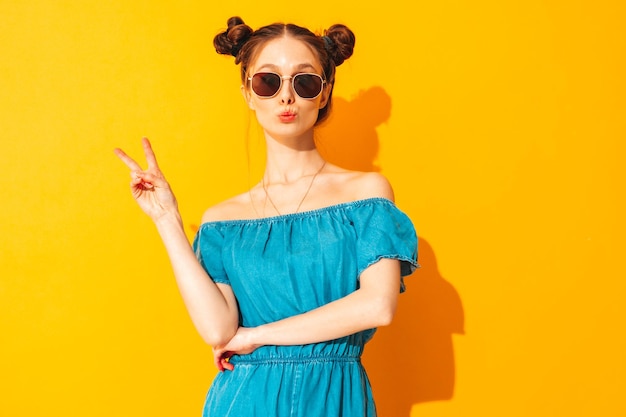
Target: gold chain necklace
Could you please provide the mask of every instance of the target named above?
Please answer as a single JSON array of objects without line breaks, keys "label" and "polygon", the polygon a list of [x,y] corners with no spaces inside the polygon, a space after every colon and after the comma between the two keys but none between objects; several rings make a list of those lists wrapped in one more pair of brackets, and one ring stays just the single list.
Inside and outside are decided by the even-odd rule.
[{"label": "gold chain necklace", "polygon": [[[313,177],[304,195],[300,201],[294,213],[299,212],[301,206],[305,200],[309,193],[316,178],[326,165],[326,160],[322,165],[313,176]],[[263,176],[262,181],[262,186],[265,193],[267,199],[278,214],[279,215],[283,215],[277,208],[268,192],[265,182],[265,176]]]}]

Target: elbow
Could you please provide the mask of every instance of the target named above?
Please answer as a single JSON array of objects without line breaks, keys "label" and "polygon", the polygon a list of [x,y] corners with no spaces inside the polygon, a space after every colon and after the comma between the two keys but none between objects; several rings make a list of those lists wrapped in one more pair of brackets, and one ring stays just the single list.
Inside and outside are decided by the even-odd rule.
[{"label": "elbow", "polygon": [[232,336],[230,336],[222,334],[201,334],[201,336],[205,343],[213,347],[219,346],[223,346],[225,345],[231,340]]},{"label": "elbow", "polygon": [[376,303],[376,307],[371,310],[374,314],[373,314],[372,318],[374,322],[374,327],[382,327],[387,326],[391,324],[395,315],[396,309],[396,303],[389,300],[383,298]]},{"label": "elbow", "polygon": [[232,329],[230,328],[225,328],[221,329],[198,329],[200,335],[204,341],[204,342],[213,347],[218,346],[223,346],[227,344],[234,336],[236,334],[237,328]]},{"label": "elbow", "polygon": [[205,314],[191,314],[192,321],[197,332],[205,343],[211,346],[222,346],[227,344],[234,336],[237,332],[239,325],[237,316],[232,315],[221,320],[217,320],[214,318]]},{"label": "elbow", "polygon": [[391,324],[393,320],[395,311],[394,311],[389,310],[381,312],[381,313],[378,318],[378,323],[375,327],[382,327],[387,326]]}]

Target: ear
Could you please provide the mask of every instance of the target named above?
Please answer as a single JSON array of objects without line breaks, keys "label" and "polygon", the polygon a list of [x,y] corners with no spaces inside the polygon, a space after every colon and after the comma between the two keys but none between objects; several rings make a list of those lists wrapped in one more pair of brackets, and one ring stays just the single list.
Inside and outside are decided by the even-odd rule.
[{"label": "ear", "polygon": [[242,95],[248,106],[251,110],[255,110],[254,105],[252,98],[252,94],[243,86],[245,85],[241,85],[240,87]]},{"label": "ear", "polygon": [[320,97],[319,109],[323,108],[327,105],[332,91],[332,87],[334,87],[330,84],[326,84],[325,88],[323,89],[321,94]]}]

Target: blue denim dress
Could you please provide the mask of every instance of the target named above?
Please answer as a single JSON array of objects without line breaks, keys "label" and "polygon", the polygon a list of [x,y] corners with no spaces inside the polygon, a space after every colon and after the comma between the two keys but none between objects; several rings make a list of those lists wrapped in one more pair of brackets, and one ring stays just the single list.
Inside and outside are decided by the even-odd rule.
[{"label": "blue denim dress", "polygon": [[[348,295],[358,289],[360,273],[383,257],[401,260],[402,277],[412,273],[417,266],[417,237],[410,219],[390,201],[382,198],[372,198],[327,207],[316,210],[261,219],[220,221],[202,224],[193,242],[193,247],[200,262],[215,282],[231,285],[239,305],[241,326],[254,327],[306,312]],[[369,381],[360,361],[365,343],[373,336],[375,328],[334,340],[306,345],[284,346],[262,346],[251,354],[231,357],[235,369],[217,374],[207,395],[203,417],[306,417],[375,416],[376,412]]]}]

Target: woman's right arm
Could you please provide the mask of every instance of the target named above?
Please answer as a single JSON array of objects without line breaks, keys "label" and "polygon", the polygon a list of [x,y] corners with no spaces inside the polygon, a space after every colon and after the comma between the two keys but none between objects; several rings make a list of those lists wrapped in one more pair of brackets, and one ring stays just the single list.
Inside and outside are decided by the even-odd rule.
[{"label": "woman's right arm", "polygon": [[185,234],[183,224],[174,195],[158,166],[154,153],[148,140],[144,138],[142,142],[148,166],[146,170],[120,149],[116,149],[115,154],[131,169],[131,193],[143,211],[153,220],[162,239],[171,262],[178,286],[187,309],[196,328],[204,340],[211,346],[220,346],[226,344],[236,333],[238,326],[238,309],[235,297],[230,286],[213,282],[198,261]]}]

